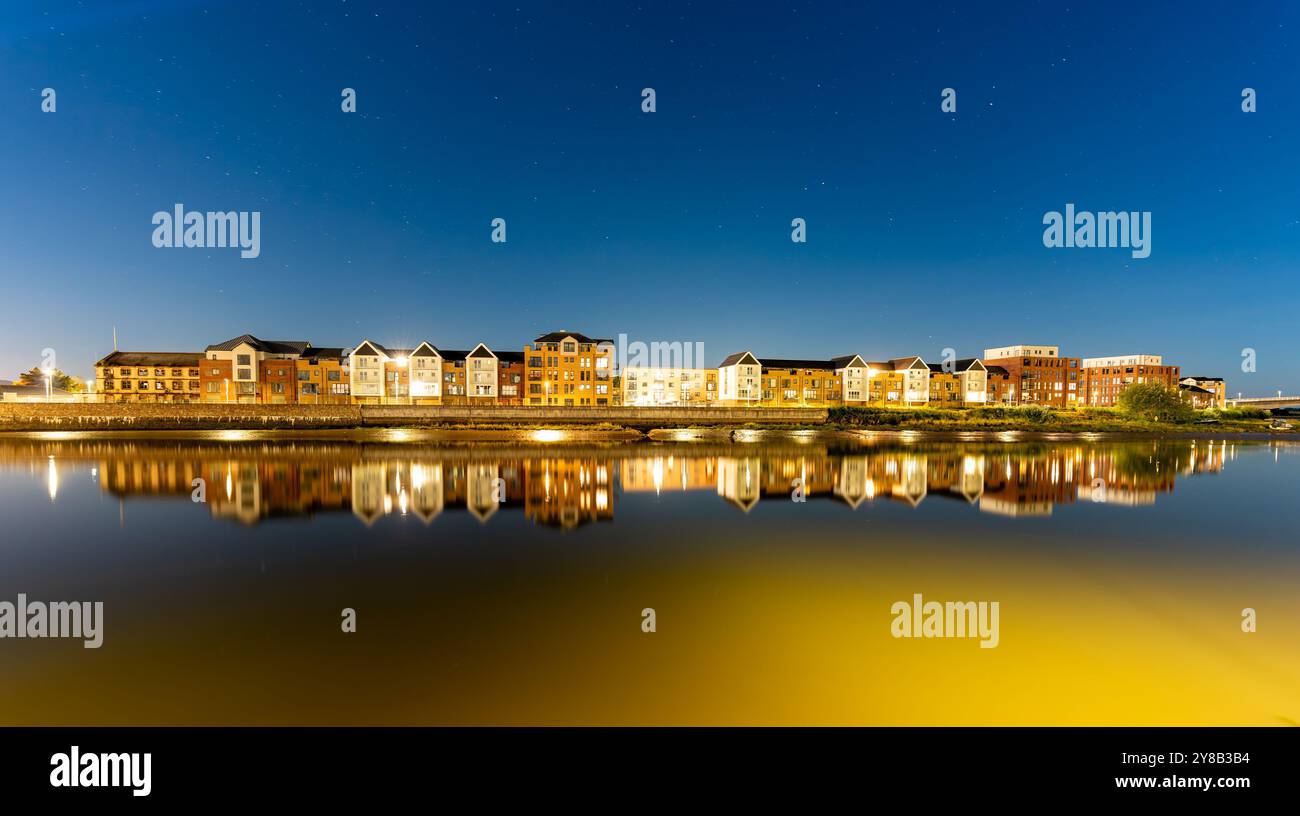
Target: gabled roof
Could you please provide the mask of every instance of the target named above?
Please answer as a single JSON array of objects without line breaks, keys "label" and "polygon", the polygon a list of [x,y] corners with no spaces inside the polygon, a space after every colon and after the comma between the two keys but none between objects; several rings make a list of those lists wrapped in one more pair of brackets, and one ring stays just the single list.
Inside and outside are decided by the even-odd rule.
[{"label": "gabled roof", "polygon": [[567,338],[571,338],[580,343],[598,344],[603,343],[613,343],[613,340],[592,338],[580,333],[572,332],[559,331],[543,334],[535,339],[534,343],[542,343],[559,342]]},{"label": "gabled roof", "polygon": [[479,342],[475,347],[467,356],[467,358],[473,358],[496,357],[495,353],[483,343]]},{"label": "gabled roof", "polygon": [[935,373],[960,373],[971,369],[982,370],[988,370],[978,358],[967,358],[953,361],[949,369],[945,369],[945,364],[941,363],[935,364],[929,364],[930,370]]},{"label": "gabled roof", "polygon": [[1217,377],[1187,376],[1183,376],[1182,380],[1192,380],[1208,382],[1224,382],[1223,378]]},{"label": "gabled roof", "polygon": [[1187,392],[1213,396],[1213,392],[1195,385],[1189,385],[1185,383],[1179,383],[1179,389]]},{"label": "gabled roof", "polygon": [[436,357],[441,355],[438,349],[426,341],[422,341],[410,354],[411,357]]},{"label": "gabled roof", "polygon": [[851,355],[840,356],[830,359],[837,369],[853,367],[867,367],[865,361],[856,353]]},{"label": "gabled roof", "polygon": [[358,356],[387,356],[387,352],[382,345],[368,340],[364,340],[352,350],[352,354]]},{"label": "gabled roof", "polygon": [[759,361],[749,351],[744,352],[736,353],[732,354],[725,358],[719,366],[719,368],[738,364],[744,359],[746,365],[760,365]]},{"label": "gabled roof", "polygon": [[198,364],[202,356],[202,352],[129,352],[115,351],[96,362],[95,366],[193,366]]},{"label": "gabled roof", "polygon": [[204,351],[230,351],[245,344],[260,352],[278,354],[300,354],[311,344],[307,341],[289,340],[262,340],[250,334],[245,334],[226,341],[208,346]]},{"label": "gabled roof", "polygon": [[995,365],[985,365],[986,370],[989,375],[996,376],[1009,376],[1010,374],[1009,370],[1004,367]]},{"label": "gabled roof", "polygon": [[887,363],[897,370],[902,370],[918,368],[929,368],[920,356],[912,356],[892,359]]}]

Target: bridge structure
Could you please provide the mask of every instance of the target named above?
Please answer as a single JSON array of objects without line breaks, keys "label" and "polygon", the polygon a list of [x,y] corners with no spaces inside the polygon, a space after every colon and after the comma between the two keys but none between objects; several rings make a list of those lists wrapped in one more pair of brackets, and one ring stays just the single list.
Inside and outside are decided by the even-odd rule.
[{"label": "bridge structure", "polygon": [[1272,409],[1291,408],[1300,407],[1300,396],[1270,396],[1268,397],[1256,397],[1228,398],[1225,404],[1230,407]]}]

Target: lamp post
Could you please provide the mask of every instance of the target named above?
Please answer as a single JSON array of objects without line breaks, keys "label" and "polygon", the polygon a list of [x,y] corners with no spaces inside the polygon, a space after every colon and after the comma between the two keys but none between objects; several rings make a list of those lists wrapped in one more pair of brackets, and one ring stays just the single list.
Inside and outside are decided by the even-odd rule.
[{"label": "lamp post", "polygon": [[52,381],[53,369],[49,368],[42,369],[44,375],[46,387],[46,396],[47,402],[52,400]]},{"label": "lamp post", "polygon": [[225,402],[228,404],[230,401],[230,394],[229,387],[230,383],[229,378],[224,378],[223,381],[224,385],[225,397]]}]

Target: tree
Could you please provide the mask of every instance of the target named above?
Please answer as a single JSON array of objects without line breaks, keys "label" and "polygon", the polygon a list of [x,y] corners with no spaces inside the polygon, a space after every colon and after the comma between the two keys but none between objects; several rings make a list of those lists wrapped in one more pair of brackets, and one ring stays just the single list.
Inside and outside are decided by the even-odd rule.
[{"label": "tree", "polygon": [[1185,399],[1179,390],[1162,384],[1151,382],[1131,385],[1123,390],[1118,397],[1117,406],[1122,412],[1137,418],[1154,421],[1181,422],[1190,420],[1194,414],[1194,410],[1189,401]]},{"label": "tree", "polygon": [[[84,390],[84,383],[78,378],[67,374],[58,368],[52,372],[51,383],[53,388],[74,393],[78,393]],[[46,382],[44,370],[34,365],[30,370],[20,374],[16,382],[22,385],[37,385],[44,386]]]}]

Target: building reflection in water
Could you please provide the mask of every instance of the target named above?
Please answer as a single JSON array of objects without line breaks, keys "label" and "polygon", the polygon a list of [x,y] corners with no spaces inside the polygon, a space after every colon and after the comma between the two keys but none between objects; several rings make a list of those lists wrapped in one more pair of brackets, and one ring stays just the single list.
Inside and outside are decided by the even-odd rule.
[{"label": "building reflection in water", "polygon": [[101,442],[48,444],[28,453],[48,457],[47,484],[51,501],[57,501],[61,467],[81,460],[91,467],[102,490],[119,497],[162,496],[191,499],[198,478],[205,481],[206,503],[213,516],[252,525],[273,518],[349,512],[368,526],[387,516],[411,517],[429,525],[445,512],[466,512],[486,524],[499,514],[519,511],[534,524],[567,529],[613,519],[617,495],[707,491],[748,514],[761,501],[789,501],[797,484],[808,501],[827,499],[857,509],[865,503],[891,501],[915,508],[933,497],[965,503],[978,511],[1013,517],[1048,516],[1056,505],[1087,502],[1127,506],[1149,505],[1173,489],[1177,478],[1221,470],[1236,452],[1228,443],[1147,441],[1091,444],[941,444],[829,450],[806,444],[779,446],[631,446],[600,449],[541,448],[498,455],[478,450],[380,448],[342,444],[172,445]]}]

